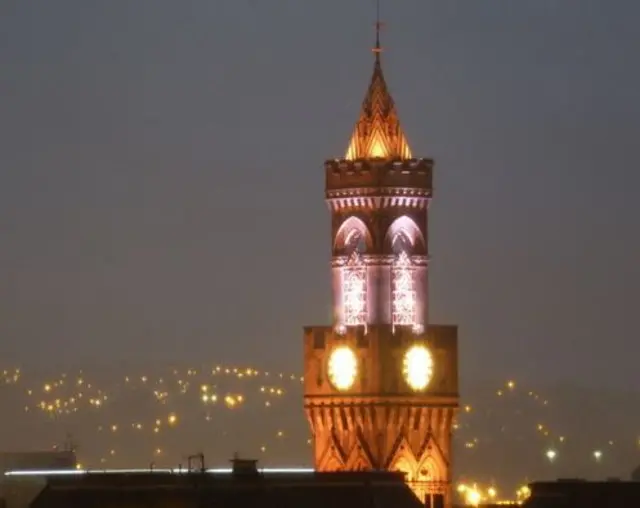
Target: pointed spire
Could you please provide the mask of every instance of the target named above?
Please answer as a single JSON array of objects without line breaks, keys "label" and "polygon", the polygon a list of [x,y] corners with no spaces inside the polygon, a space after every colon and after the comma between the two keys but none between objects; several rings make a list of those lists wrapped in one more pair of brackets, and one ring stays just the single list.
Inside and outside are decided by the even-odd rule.
[{"label": "pointed spire", "polygon": [[360,116],[354,129],[346,155],[346,159],[353,160],[363,158],[391,158],[408,159],[412,158],[411,151],[401,126],[394,102],[388,90],[382,70],[380,55],[382,51],[380,43],[380,33],[381,25],[379,15],[379,1],[377,5],[376,41],[373,51],[375,55],[374,70],[366,96],[362,104]]}]

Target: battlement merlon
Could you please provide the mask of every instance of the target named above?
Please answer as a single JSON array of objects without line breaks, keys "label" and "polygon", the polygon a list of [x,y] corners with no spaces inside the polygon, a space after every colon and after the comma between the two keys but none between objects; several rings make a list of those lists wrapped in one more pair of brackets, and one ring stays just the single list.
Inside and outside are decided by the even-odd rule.
[{"label": "battlement merlon", "polygon": [[434,160],[425,158],[418,159],[360,159],[356,160],[338,159],[333,159],[325,161],[325,190],[327,199],[354,196],[409,196],[431,198],[433,189],[433,172]]}]

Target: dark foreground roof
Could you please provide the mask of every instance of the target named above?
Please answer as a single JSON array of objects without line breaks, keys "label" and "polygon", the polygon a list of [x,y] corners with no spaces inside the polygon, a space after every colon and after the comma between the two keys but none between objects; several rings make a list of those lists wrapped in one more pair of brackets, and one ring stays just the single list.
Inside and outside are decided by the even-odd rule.
[{"label": "dark foreground roof", "polygon": [[640,507],[640,482],[630,481],[608,481],[596,482],[580,480],[560,480],[553,482],[537,482],[530,484],[531,496],[523,506],[530,508],[603,508],[635,508]]},{"label": "dark foreground roof", "polygon": [[90,474],[67,477],[49,477],[45,488],[31,504],[32,508],[116,508],[136,506],[147,506],[155,508],[214,508],[240,507],[309,508],[416,508],[423,506],[403,481],[402,475],[391,473],[307,473],[285,474],[227,475],[193,472],[180,474],[172,473]]}]

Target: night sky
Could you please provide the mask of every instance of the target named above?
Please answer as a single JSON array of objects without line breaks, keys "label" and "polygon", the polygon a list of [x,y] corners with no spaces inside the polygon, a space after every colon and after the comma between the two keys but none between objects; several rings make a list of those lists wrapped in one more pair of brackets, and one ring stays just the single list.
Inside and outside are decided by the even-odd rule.
[{"label": "night sky", "polygon": [[[2,0],[0,10],[0,364],[51,367],[92,364],[225,361],[302,371],[302,325],[329,323],[329,215],[323,200],[323,160],[343,156],[372,71],[375,8],[372,0],[150,0],[97,2]],[[438,1],[383,2],[383,67],[414,154],[436,159],[434,200],[430,209],[431,321],[460,324],[461,383],[512,376],[534,382],[553,380],[639,389],[637,316],[640,299],[640,209],[637,147],[640,133],[639,3],[632,0]]]}]

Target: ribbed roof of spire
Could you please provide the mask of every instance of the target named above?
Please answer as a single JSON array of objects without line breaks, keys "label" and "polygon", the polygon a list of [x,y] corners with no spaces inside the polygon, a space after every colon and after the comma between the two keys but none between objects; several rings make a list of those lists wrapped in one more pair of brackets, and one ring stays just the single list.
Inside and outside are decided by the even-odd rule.
[{"label": "ribbed roof of spire", "polygon": [[362,104],[360,116],[354,129],[346,155],[347,160],[374,158],[399,159],[412,159],[411,151],[404,133],[400,125],[399,119],[394,102],[388,90],[382,70],[380,59],[380,50],[377,43],[374,70],[366,96]]}]

